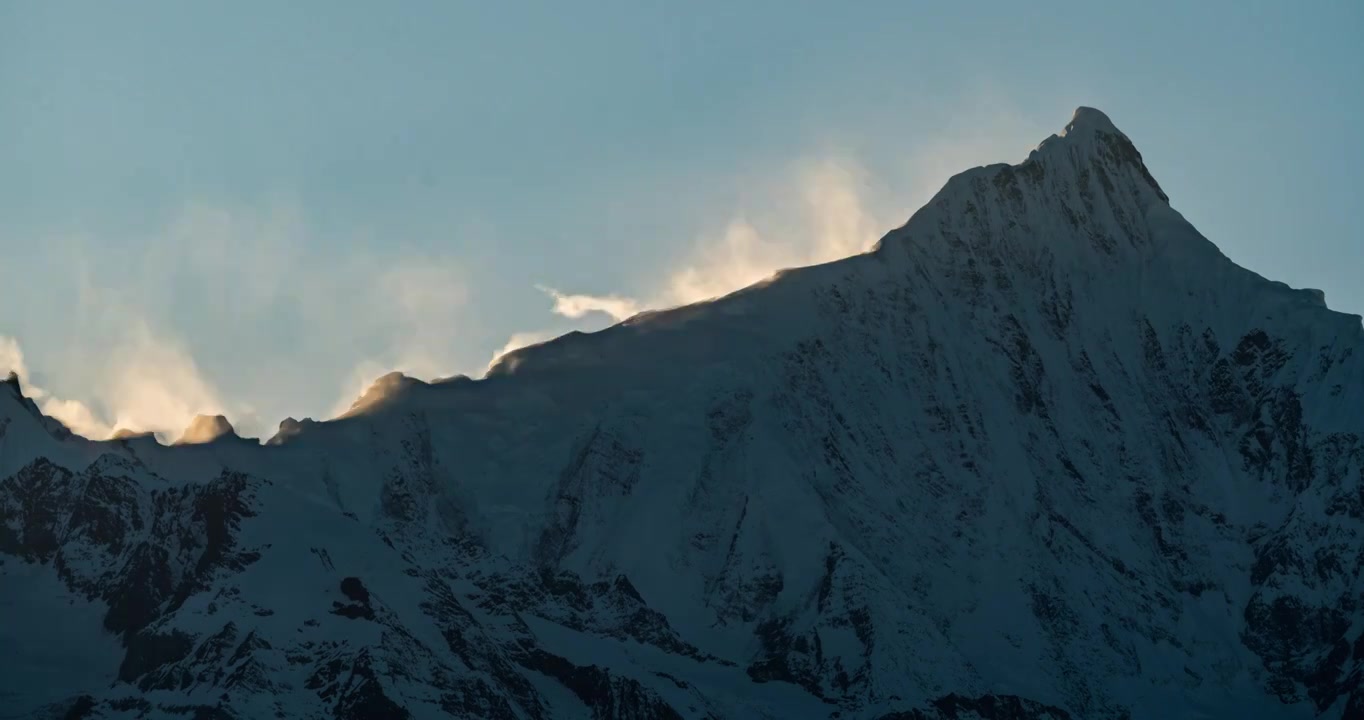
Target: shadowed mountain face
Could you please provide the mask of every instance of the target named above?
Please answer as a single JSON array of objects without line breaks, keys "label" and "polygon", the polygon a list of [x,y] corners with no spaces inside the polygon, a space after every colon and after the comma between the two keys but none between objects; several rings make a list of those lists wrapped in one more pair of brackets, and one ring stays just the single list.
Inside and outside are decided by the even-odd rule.
[{"label": "shadowed mountain face", "polygon": [[[925,719],[1364,718],[1364,439],[1364,338],[1359,317],[1327,310],[1319,293],[1274,283],[1234,265],[1173,210],[1133,145],[1101,112],[1085,108],[1021,164],[981,167],[954,177],[927,206],[866,255],[795,271],[713,302],[645,315],[593,335],[574,334],[506,356],[485,380],[429,384],[390,377],[341,421],[290,423],[268,445],[214,441],[168,448],[149,441],[90,442],[63,434],[24,400],[16,383],[0,385],[0,612],[0,703],[24,717],[401,718],[904,718]],[[205,421],[214,439],[231,431]]]}]

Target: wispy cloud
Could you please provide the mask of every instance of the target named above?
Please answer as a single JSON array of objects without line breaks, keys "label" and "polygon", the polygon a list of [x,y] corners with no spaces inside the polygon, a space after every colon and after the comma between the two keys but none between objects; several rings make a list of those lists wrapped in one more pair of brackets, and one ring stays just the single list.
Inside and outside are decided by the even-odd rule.
[{"label": "wispy cloud", "polygon": [[728,220],[720,230],[703,233],[678,267],[647,283],[651,288],[639,298],[620,294],[572,294],[542,286],[537,287],[554,299],[553,313],[575,320],[597,311],[619,322],[643,310],[691,303],[717,297],[768,278],[780,269],[826,262],[868,250],[891,223],[870,209],[858,186],[866,183],[867,173],[858,163],[846,158],[831,157],[797,164],[794,182],[783,179],[765,190],[769,206],[777,208],[761,214],[745,212]]},{"label": "wispy cloud", "polygon": [[684,304],[721,296],[765,279],[782,269],[822,263],[867,251],[892,223],[888,217],[878,217],[859,190],[866,181],[866,171],[852,159],[827,158],[800,166],[794,186],[781,184],[769,191],[778,197],[777,209],[762,217],[741,216],[731,219],[720,233],[701,238],[684,266],[670,274],[662,288],[651,298],[650,307]]},{"label": "wispy cloud", "polygon": [[13,371],[20,379],[25,395],[34,401],[43,413],[58,420],[75,433],[94,439],[105,439],[111,434],[112,428],[102,420],[86,405],[79,401],[57,397],[34,383],[28,369],[22,349],[15,338],[0,336],[0,374]]},{"label": "wispy cloud", "polygon": [[339,391],[335,401],[328,411],[326,417],[331,418],[338,417],[345,414],[374,382],[378,378],[392,370],[388,366],[377,361],[371,360],[364,360],[356,364],[339,385]]},{"label": "wispy cloud", "polygon": [[[617,323],[646,310],[677,306],[719,297],[767,278],[782,269],[831,261],[870,249],[890,221],[870,210],[858,186],[867,182],[867,172],[848,158],[829,158],[796,164],[793,182],[784,174],[764,190],[766,213],[745,212],[727,221],[719,231],[707,231],[697,238],[677,268],[659,273],[645,283],[647,292],[637,297],[616,293],[597,294],[569,293],[542,285],[535,286],[553,300],[551,313],[578,321],[598,313]],[[537,331],[515,333],[504,347],[495,352],[489,367],[508,352],[555,336],[555,332]]]},{"label": "wispy cloud", "polygon": [[469,287],[458,264],[439,258],[414,257],[395,260],[369,278],[364,313],[359,316],[362,322],[378,318],[382,325],[379,353],[364,357],[352,367],[341,384],[341,394],[331,407],[328,417],[343,415],[378,377],[393,371],[428,380],[453,374],[457,368],[457,343],[459,327],[465,322]]},{"label": "wispy cloud", "polygon": [[[118,429],[155,432],[164,439],[173,439],[198,414],[221,413],[227,408],[216,389],[203,376],[193,359],[180,344],[155,334],[142,318],[120,317],[120,334],[97,357],[90,367],[92,392],[88,396],[88,402],[58,396],[32,381],[21,347],[16,339],[0,336],[0,367],[9,366],[24,381],[26,393],[45,414],[60,421],[75,433],[93,439],[106,439]],[[250,414],[243,404],[238,407],[240,417]]]},{"label": "wispy cloud", "polygon": [[35,401],[39,406],[40,412],[57,420],[74,433],[90,439],[101,440],[109,438],[114,431],[114,427],[99,417],[85,404],[76,400],[56,398],[36,388],[29,389],[38,391]]},{"label": "wispy cloud", "polygon": [[627,319],[641,311],[638,302],[630,298],[617,295],[604,295],[598,296],[583,294],[566,294],[545,286],[536,286],[540,291],[551,297],[555,301],[551,312],[572,319],[578,319],[594,312],[602,313],[617,321]]},{"label": "wispy cloud", "polygon": [[227,406],[216,388],[205,378],[188,350],[177,341],[157,335],[144,321],[124,319],[126,330],[122,340],[110,352],[99,375],[96,397],[109,411],[114,429],[154,432],[166,439],[175,439],[197,414],[235,414],[240,425],[244,419],[242,409]]},{"label": "wispy cloud", "polygon": [[197,412],[225,413],[243,434],[268,435],[285,415],[325,417],[340,404],[333,394],[340,385],[347,389],[346,406],[359,395],[358,386],[394,369],[423,377],[452,374],[479,354],[459,344],[460,330],[470,322],[464,265],[451,256],[394,243],[379,244],[355,230],[355,236],[334,236],[307,222],[295,204],[282,201],[258,207],[189,203],[152,234],[128,241],[126,250],[108,252],[115,239],[94,233],[50,237],[53,257],[71,292],[54,298],[72,321],[64,328],[41,327],[44,377],[60,380],[63,401],[43,406],[85,435],[103,436],[115,428],[155,431],[173,440]]},{"label": "wispy cloud", "polygon": [[503,346],[493,352],[488,364],[488,370],[503,356],[516,350],[543,342],[557,336],[557,333],[550,331],[530,331],[514,333]]}]

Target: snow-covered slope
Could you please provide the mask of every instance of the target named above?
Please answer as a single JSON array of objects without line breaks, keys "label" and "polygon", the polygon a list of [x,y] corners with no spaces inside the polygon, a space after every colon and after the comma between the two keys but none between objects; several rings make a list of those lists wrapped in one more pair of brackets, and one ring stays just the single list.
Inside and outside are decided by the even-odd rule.
[{"label": "snow-covered slope", "polygon": [[213,418],[190,434],[210,441],[165,448],[146,436],[95,443],[60,432],[9,384],[0,393],[0,717],[611,718],[1364,718],[1364,336],[1359,317],[1327,310],[1318,292],[1291,289],[1235,266],[1173,210],[1132,144],[1101,112],[1081,107],[1063,133],[1047,139],[1021,164],[977,168],[954,177],[932,201],[866,255],[793,271],[710,303],[646,314],[596,334],[574,334],[509,354],[481,381],[384,378],[339,421],[287,421],[265,446],[240,441]]}]

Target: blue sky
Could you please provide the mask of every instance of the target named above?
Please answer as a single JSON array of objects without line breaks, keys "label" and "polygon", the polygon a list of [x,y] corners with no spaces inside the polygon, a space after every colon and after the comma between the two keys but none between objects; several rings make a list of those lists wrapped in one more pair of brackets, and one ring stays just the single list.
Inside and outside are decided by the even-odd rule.
[{"label": "blue sky", "polygon": [[95,428],[123,424],[169,432],[195,411],[220,410],[248,429],[268,434],[283,416],[329,416],[375,376],[395,367],[423,376],[480,373],[498,349],[576,328],[598,328],[631,309],[694,299],[779,268],[854,251],[904,219],[953,173],[974,165],[1020,160],[1082,104],[1101,107],[1136,143],[1177,208],[1236,261],[1274,279],[1325,290],[1332,308],[1364,313],[1358,209],[1363,207],[1364,5],[1358,2],[1042,3],[591,2],[587,3],[359,2],[50,2],[0,2],[0,360],[22,357],[32,383]]}]

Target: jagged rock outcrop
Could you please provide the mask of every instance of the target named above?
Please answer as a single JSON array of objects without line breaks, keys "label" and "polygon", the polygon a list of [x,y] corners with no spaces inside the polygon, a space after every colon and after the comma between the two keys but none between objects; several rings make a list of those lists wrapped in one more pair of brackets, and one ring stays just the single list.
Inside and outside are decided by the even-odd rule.
[{"label": "jagged rock outcrop", "polygon": [[226,440],[240,440],[230,422],[222,415],[201,415],[194,417],[179,439],[173,444],[178,445],[201,445]]}]

